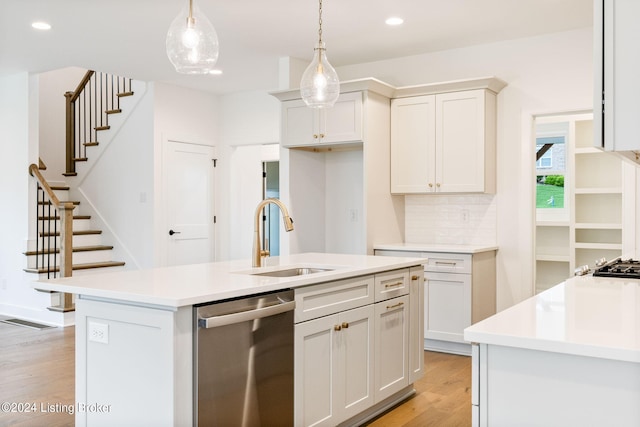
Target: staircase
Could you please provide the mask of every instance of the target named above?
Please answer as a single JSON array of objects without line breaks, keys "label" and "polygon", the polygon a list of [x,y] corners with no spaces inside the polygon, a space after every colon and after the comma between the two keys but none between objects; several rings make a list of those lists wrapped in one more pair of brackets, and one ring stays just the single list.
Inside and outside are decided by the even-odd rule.
[{"label": "staircase", "polygon": [[[47,168],[41,160],[39,165],[32,164],[28,169],[36,182],[37,201],[34,208],[37,213],[37,225],[34,238],[25,254],[27,258],[26,272],[37,274],[44,280],[59,277],[68,277],[74,274],[85,274],[94,273],[106,268],[112,269],[124,266],[124,262],[112,260],[113,246],[102,244],[102,231],[92,226],[91,216],[82,214],[80,203],[69,199],[70,188],[64,183],[49,184],[39,171]],[[131,88],[131,80],[90,70],[85,75],[75,91],[65,93],[66,103],[66,169],[63,175],[69,177],[76,177],[76,162],[88,162],[87,148],[99,146],[98,134],[110,129],[109,116],[121,113],[120,98],[133,95]],[[59,303],[47,308],[59,312],[75,311],[71,294],[60,294]]]},{"label": "staircase", "polygon": [[[91,269],[124,266],[125,262],[113,261],[112,256],[113,246],[102,244],[102,231],[92,227],[91,216],[79,214],[80,202],[69,201],[75,206],[74,210],[72,230],[72,271],[87,270]],[[40,249],[29,250],[24,253],[27,257],[27,266],[24,270],[30,273],[40,274],[47,278],[55,278],[60,270],[60,215],[53,209],[50,201],[39,201],[38,208],[38,225],[37,238],[40,244]],[[63,203],[68,200],[69,186],[50,186]]]}]

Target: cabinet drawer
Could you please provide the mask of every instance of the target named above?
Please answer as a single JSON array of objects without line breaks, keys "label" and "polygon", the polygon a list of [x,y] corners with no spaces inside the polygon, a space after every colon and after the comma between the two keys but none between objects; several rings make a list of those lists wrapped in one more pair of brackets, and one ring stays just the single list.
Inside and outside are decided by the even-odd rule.
[{"label": "cabinet drawer", "polygon": [[400,270],[396,270],[375,275],[375,302],[383,301],[387,299],[394,298],[399,296],[409,294],[409,269],[402,269]]},{"label": "cabinet drawer", "polygon": [[471,274],[472,268],[472,255],[470,254],[449,253],[429,252],[422,253],[429,260],[425,264],[425,271],[434,272],[462,273],[467,274]]},{"label": "cabinet drawer", "polygon": [[363,277],[353,278],[295,289],[295,301],[296,305],[294,318],[296,323],[308,320],[373,303],[374,301],[374,276],[361,276]]}]

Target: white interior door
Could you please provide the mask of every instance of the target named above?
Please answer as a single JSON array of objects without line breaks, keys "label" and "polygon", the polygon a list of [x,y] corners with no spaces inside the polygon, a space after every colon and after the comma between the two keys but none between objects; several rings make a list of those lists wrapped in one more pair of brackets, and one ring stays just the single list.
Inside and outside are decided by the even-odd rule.
[{"label": "white interior door", "polygon": [[214,147],[168,140],[166,148],[166,161],[165,165],[166,175],[165,187],[166,191],[167,245],[167,265],[176,265],[209,262],[214,261],[214,162],[215,154]]}]

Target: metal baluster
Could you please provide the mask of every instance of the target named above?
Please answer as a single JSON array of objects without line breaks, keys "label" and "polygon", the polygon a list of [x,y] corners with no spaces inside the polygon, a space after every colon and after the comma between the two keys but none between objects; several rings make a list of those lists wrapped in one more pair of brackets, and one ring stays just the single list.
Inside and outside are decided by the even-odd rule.
[{"label": "metal baluster", "polygon": [[36,236],[35,240],[36,242],[36,249],[35,253],[36,267],[37,272],[39,265],[39,242],[40,242],[38,233],[40,225],[40,212],[39,205],[40,193],[41,189],[40,184],[36,181],[37,186],[36,199],[36,208],[37,212],[36,217],[36,230],[35,228]]},{"label": "metal baluster", "polygon": [[46,243],[47,241],[46,249],[42,251],[45,257],[46,255],[47,264],[46,262],[47,274],[47,279],[51,278],[50,277],[51,271],[50,259],[51,241],[51,223],[50,225],[51,218],[50,213],[51,215],[51,203],[49,200],[46,206],[47,206],[47,215],[48,219],[46,220],[47,230],[46,232],[47,236]]},{"label": "metal baluster", "polygon": [[[99,73],[100,87],[100,110],[103,111],[103,73],[101,72]],[[100,116],[100,126],[102,126],[103,125],[103,121],[102,114]],[[96,139],[97,141],[97,137],[96,135]]]},{"label": "metal baluster", "polygon": [[[54,207],[53,225],[54,223],[53,243],[54,241],[53,256],[53,264],[54,270],[53,274],[54,278],[56,277],[56,273],[55,269],[57,258],[57,221],[56,219],[57,215],[57,211]],[[51,216],[49,220],[51,221]]]},{"label": "metal baluster", "polygon": [[[93,129],[93,112],[95,108],[93,104],[94,100],[93,99],[93,92],[91,88],[91,79],[88,85],[87,84],[89,95],[89,106],[90,104],[89,113],[89,136],[86,142],[91,142],[93,139],[92,135],[94,130]],[[88,146],[84,145],[84,150],[85,154],[84,157],[87,157],[86,153],[87,147]],[[93,79],[93,76],[90,78]]]}]

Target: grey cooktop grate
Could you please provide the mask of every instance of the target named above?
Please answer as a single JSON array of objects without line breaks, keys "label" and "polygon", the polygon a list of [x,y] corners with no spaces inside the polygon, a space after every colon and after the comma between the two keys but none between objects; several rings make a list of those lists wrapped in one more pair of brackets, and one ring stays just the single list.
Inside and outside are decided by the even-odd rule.
[{"label": "grey cooktop grate", "polygon": [[4,319],[0,320],[0,322],[18,326],[21,326],[39,330],[44,329],[53,328],[53,326],[42,324],[14,318],[15,319]]}]

